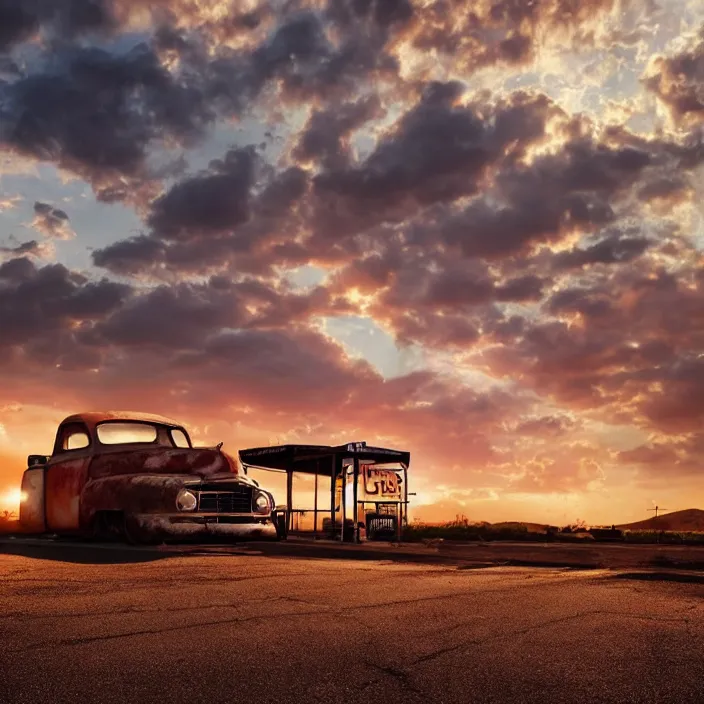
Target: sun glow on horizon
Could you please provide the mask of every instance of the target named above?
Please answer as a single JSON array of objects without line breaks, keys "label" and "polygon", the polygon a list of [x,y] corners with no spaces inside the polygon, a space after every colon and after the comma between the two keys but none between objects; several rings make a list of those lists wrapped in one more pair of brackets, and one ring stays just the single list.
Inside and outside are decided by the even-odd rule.
[{"label": "sun glow on horizon", "polygon": [[18,516],[20,505],[26,498],[26,494],[19,488],[12,488],[0,495],[0,512],[8,511]]}]

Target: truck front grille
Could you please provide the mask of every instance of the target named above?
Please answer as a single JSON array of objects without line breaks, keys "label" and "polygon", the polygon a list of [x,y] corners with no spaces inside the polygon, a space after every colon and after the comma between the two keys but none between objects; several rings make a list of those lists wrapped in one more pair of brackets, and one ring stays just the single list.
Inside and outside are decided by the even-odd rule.
[{"label": "truck front grille", "polygon": [[200,492],[198,510],[207,513],[252,513],[252,487],[239,487],[232,491],[208,491]]}]

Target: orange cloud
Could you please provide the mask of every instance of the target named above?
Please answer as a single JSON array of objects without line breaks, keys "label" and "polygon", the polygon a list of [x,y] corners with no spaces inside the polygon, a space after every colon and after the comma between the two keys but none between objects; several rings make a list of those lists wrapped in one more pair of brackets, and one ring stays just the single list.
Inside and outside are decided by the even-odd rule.
[{"label": "orange cloud", "polygon": [[[224,440],[230,449],[288,441],[332,443],[360,439],[410,450],[420,515],[476,509],[491,517],[545,513],[557,521],[564,512],[628,511],[626,496],[688,483],[701,458],[704,284],[697,202],[701,164],[701,36],[659,54],[683,30],[652,4],[562,0],[458,2],[382,2],[210,3],[191,0],[95,0],[89,8],[8,0],[13,10],[0,38],[6,111],[0,117],[0,151],[32,168],[2,176],[35,207],[34,227],[49,239],[55,261],[47,265],[48,244],[10,238],[0,244],[0,421],[8,482],[17,482],[27,453],[47,450],[60,417],[85,408],[134,408],[182,418],[203,443]],[[103,225],[117,201],[142,225],[115,238]],[[84,183],[80,213],[50,205],[75,199],[55,172]],[[417,358],[416,371],[393,377],[380,372],[408,352]],[[313,270],[309,287],[289,284],[289,274],[298,269]],[[33,60],[20,67],[11,58],[31,44]],[[658,130],[659,110],[647,111],[650,102],[664,108],[672,120]],[[636,79],[658,48],[642,82]]]}]

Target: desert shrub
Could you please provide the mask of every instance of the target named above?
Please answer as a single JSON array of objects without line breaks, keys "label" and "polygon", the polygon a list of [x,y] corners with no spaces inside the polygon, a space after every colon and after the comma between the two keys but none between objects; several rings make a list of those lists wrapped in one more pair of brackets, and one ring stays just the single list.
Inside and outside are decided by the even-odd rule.
[{"label": "desert shrub", "polygon": [[545,538],[544,534],[529,531],[526,525],[515,523],[493,525],[485,522],[470,522],[466,516],[458,516],[453,520],[442,524],[434,525],[417,522],[409,524],[404,531],[404,539],[411,542],[432,539],[438,539],[463,541],[522,540],[540,540]]},{"label": "desert shrub", "polygon": [[[403,539],[410,542],[419,542],[423,540],[440,539],[451,541],[532,541],[587,542],[604,538],[597,530],[594,536],[584,530],[584,521],[578,521],[561,529],[552,525],[545,531],[535,531],[520,523],[506,523],[492,524],[484,522],[472,522],[465,516],[458,515],[453,520],[440,524],[427,524],[415,520],[404,529]],[[623,530],[618,538],[626,543],[637,544],[667,544],[704,545],[704,532],[690,531]]]},{"label": "desert shrub", "polygon": [[18,531],[19,525],[17,516],[15,512],[4,510],[6,511],[0,511],[0,534],[11,534]]},{"label": "desert shrub", "polygon": [[655,543],[666,544],[704,545],[704,532],[694,531],[668,531],[646,530],[626,530],[623,534],[625,542],[636,544],[651,544]]}]

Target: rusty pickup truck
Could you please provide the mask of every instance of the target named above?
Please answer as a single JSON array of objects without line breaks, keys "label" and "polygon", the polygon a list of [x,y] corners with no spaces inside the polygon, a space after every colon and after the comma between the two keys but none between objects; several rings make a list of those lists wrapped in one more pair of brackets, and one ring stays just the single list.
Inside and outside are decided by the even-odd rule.
[{"label": "rusty pickup truck", "polygon": [[216,447],[194,448],[186,428],[172,420],[154,415],[119,412],[91,412],[69,416],[59,424],[51,456],[30,455],[22,481],[22,501],[20,505],[20,524],[24,533],[88,537],[96,539],[116,539],[135,544],[148,544],[214,537],[229,539],[279,539],[283,537],[285,521],[277,520],[274,497],[241,471],[236,460],[222,450],[222,442]]}]

